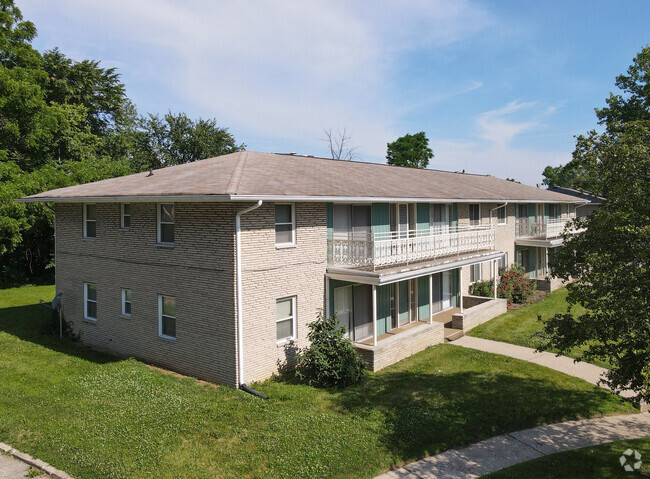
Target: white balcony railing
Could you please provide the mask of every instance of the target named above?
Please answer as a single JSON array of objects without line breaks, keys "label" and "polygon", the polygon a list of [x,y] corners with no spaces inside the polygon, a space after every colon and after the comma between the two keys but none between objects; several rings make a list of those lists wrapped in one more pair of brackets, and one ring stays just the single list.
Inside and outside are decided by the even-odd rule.
[{"label": "white balcony railing", "polygon": [[328,241],[328,263],[359,267],[378,267],[399,264],[405,264],[457,254],[494,249],[494,230],[490,225],[480,226],[437,229],[433,228],[427,231],[410,231],[379,233],[362,235],[354,234],[335,237]]},{"label": "white balcony railing", "polygon": [[[516,238],[538,238],[547,239],[560,237],[567,225],[572,220],[551,220],[547,223],[536,223],[516,222]],[[578,230],[578,229],[573,228],[568,231],[572,234],[582,233],[583,229]]]}]

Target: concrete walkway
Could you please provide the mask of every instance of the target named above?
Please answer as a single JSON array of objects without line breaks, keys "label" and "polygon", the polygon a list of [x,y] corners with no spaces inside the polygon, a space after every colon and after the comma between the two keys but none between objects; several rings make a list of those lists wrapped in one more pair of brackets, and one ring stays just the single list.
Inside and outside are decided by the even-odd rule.
[{"label": "concrete walkway", "polygon": [[0,453],[0,479],[19,479],[28,478],[30,466],[8,455]]},{"label": "concrete walkway", "polygon": [[[544,366],[581,379],[609,390],[607,386],[603,384],[599,384],[599,380],[605,375],[606,369],[595,365],[583,362],[577,362],[572,358],[564,356],[557,356],[553,353],[547,352],[536,352],[534,349],[497,341],[489,340],[467,336],[463,336],[452,343],[454,345],[507,356]],[[630,391],[624,391],[619,394],[626,399],[635,395]]]},{"label": "concrete walkway", "polygon": [[464,479],[475,478],[523,462],[550,454],[623,440],[633,439],[650,436],[650,413],[640,413],[631,415],[613,416],[585,420],[571,421],[537,427],[491,438],[460,449],[452,449],[438,455],[432,456],[378,476],[376,479],[423,479],[427,478],[446,479]]}]

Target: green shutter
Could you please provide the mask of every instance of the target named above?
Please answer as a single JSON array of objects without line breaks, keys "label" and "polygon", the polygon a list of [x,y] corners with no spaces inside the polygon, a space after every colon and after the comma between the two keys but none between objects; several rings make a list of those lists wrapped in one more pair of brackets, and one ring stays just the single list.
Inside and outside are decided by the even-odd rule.
[{"label": "green shutter", "polygon": [[536,221],[536,205],[534,204],[528,204],[528,209],[529,223],[535,223]]},{"label": "green shutter", "polygon": [[409,315],[409,302],[408,285],[408,281],[402,281],[397,284],[399,299],[399,314],[398,312],[399,319],[408,319]]},{"label": "green shutter", "polygon": [[452,208],[452,227],[455,228],[458,226],[458,216],[457,203],[453,203]]},{"label": "green shutter", "polygon": [[421,321],[428,320],[429,316],[429,276],[426,276],[418,278],[418,319]]},{"label": "green shutter", "polygon": [[390,331],[391,327],[390,308],[391,285],[377,286],[377,334],[380,335]]},{"label": "green shutter", "polygon": [[332,203],[328,203],[326,204],[327,228],[327,238],[332,240],[333,236],[333,205]]},{"label": "green shutter", "polygon": [[417,203],[417,232],[418,236],[424,235],[428,234],[430,223],[430,208],[428,203]]},{"label": "green shutter", "polygon": [[390,232],[390,222],[389,209],[390,205],[387,203],[373,203],[372,206],[372,233],[386,233]]}]

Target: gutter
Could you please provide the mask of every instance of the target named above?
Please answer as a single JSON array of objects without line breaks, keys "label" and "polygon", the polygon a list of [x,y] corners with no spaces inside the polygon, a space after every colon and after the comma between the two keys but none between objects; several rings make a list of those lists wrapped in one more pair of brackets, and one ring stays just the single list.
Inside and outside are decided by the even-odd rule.
[{"label": "gutter", "polygon": [[259,199],[256,204],[243,210],[237,212],[235,217],[236,229],[236,287],[237,309],[238,368],[238,385],[241,390],[262,398],[268,399],[268,397],[260,393],[249,388],[244,381],[243,329],[243,315],[242,284],[241,261],[241,216],[258,208],[262,205],[263,201]]}]

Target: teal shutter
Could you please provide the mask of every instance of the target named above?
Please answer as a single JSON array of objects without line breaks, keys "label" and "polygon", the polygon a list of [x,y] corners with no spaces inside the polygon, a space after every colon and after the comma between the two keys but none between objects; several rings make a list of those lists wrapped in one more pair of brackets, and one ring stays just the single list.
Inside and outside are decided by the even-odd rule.
[{"label": "teal shutter", "polygon": [[528,207],[528,208],[529,223],[535,223],[536,221],[536,205],[534,204],[529,204]]},{"label": "teal shutter", "polygon": [[399,301],[399,311],[398,313],[399,319],[408,319],[409,315],[409,302],[408,285],[408,281],[402,281],[397,283],[398,287]]},{"label": "teal shutter", "polygon": [[428,234],[430,223],[430,208],[428,203],[417,203],[417,236],[423,236]]},{"label": "teal shutter", "polygon": [[390,232],[390,205],[387,203],[372,203],[372,233],[386,233]]},{"label": "teal shutter", "polygon": [[390,308],[391,285],[377,286],[377,334],[380,335],[390,331],[391,327]]},{"label": "teal shutter", "polygon": [[544,223],[547,224],[549,223],[550,209],[550,205],[547,203],[548,204],[544,204]]},{"label": "teal shutter", "polygon": [[418,319],[421,321],[428,320],[429,316],[429,276],[426,276],[418,278]]},{"label": "teal shutter", "polygon": [[332,240],[333,236],[333,205],[332,203],[328,203],[326,204],[327,228],[327,238]]},{"label": "teal shutter", "polygon": [[458,226],[458,216],[457,203],[453,203],[452,208],[452,227],[455,228]]}]

